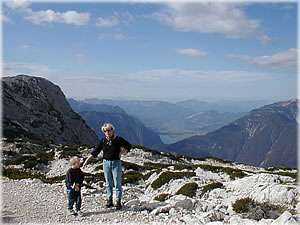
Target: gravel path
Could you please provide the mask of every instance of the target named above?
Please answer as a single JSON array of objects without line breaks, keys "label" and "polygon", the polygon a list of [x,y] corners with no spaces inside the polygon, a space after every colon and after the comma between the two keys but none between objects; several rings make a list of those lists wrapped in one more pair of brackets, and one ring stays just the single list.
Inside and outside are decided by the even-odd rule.
[{"label": "gravel path", "polygon": [[[112,224],[167,224],[169,219],[164,216],[154,216],[150,215],[146,212],[138,212],[130,210],[129,208],[123,207],[122,210],[108,209],[105,208],[105,196],[104,189],[94,190],[94,193],[86,192],[83,196],[83,200],[82,211],[86,214],[83,216],[77,216],[69,215],[67,211],[67,197],[65,188],[63,183],[50,185],[43,183],[39,180],[33,180],[29,179],[23,180],[11,180],[6,178],[2,178],[2,223],[17,224],[23,223],[32,224],[71,224],[76,223],[89,224],[93,223]],[[126,188],[124,188],[124,192],[126,192]],[[132,196],[133,192],[129,195]],[[127,192],[130,192],[129,188]]]}]

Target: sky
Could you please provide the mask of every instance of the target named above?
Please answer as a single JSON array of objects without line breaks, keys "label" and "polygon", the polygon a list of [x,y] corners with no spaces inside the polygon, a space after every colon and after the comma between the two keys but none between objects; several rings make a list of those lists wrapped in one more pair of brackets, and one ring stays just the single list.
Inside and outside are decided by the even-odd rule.
[{"label": "sky", "polygon": [[2,25],[2,76],[14,76],[18,74],[24,74],[46,78],[61,88],[67,98],[81,99],[88,98],[114,98],[148,100],[165,100],[172,101],[192,99],[204,100],[240,99],[255,100],[260,99],[285,100],[297,97],[298,29],[298,4],[294,1],[279,2],[275,1],[258,2],[254,1],[209,1],[52,1],[2,1],[1,19]]}]

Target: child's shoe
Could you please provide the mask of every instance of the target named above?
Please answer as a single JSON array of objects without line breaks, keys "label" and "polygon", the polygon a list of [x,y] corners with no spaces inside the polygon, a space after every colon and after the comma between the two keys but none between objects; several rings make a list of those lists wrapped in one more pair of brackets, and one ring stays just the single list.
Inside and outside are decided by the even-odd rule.
[{"label": "child's shoe", "polygon": [[116,203],[116,209],[119,210],[122,208],[121,201],[119,199]]},{"label": "child's shoe", "polygon": [[113,202],[112,199],[108,199],[106,205],[107,208],[111,208],[113,206]]}]

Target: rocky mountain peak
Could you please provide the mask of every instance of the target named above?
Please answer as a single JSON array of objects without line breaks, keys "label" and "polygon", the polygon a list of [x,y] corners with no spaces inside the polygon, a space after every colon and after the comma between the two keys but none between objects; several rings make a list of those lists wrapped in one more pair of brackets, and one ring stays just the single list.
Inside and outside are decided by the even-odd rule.
[{"label": "rocky mountain peak", "polygon": [[95,144],[97,142],[98,138],[96,134],[78,114],[73,111],[60,87],[45,79],[44,78],[24,75],[20,75],[12,77],[2,77],[3,99],[4,106],[3,111],[3,136],[10,138],[20,137],[25,138],[32,139],[47,140],[56,143],[66,144],[85,143]]}]

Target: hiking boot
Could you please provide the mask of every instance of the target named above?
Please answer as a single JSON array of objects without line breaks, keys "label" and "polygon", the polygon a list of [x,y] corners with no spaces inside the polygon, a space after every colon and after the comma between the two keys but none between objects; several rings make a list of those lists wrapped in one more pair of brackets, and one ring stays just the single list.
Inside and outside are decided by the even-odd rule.
[{"label": "hiking boot", "polygon": [[116,209],[119,210],[122,208],[121,201],[119,199],[116,203]]},{"label": "hiking boot", "polygon": [[110,200],[107,200],[106,207],[109,208],[113,207],[113,203],[112,199],[108,199]]}]

